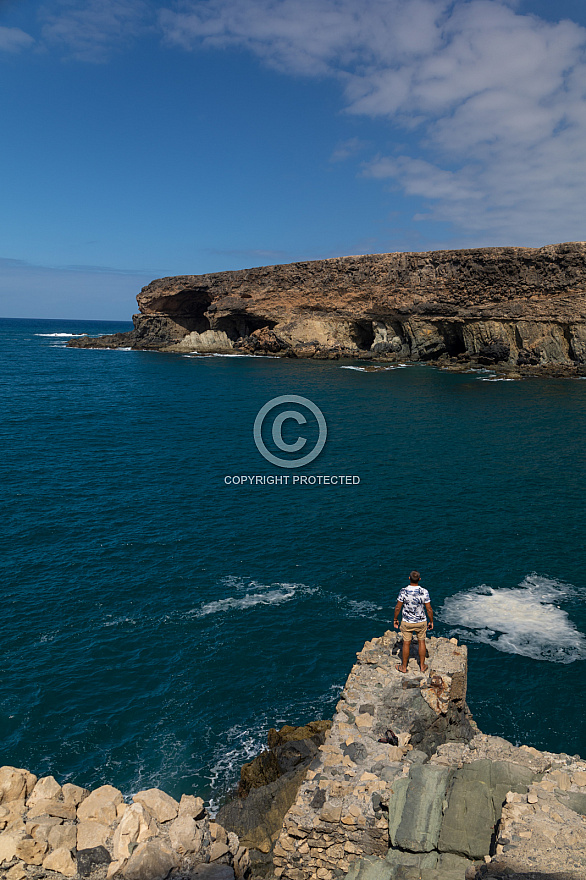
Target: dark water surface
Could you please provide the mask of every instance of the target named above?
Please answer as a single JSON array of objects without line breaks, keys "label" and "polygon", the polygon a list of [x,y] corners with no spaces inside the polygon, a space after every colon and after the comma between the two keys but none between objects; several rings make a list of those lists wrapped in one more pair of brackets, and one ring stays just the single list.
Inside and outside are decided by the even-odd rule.
[{"label": "dark water surface", "polygon": [[[447,374],[419,366],[370,372],[352,364],[235,357],[188,357],[147,352],[69,350],[64,334],[128,329],[119,323],[0,321],[2,402],[0,480],[2,626],[0,644],[0,736],[3,762],[92,787],[108,781],[127,793],[156,784],[175,795],[191,791],[216,801],[234,780],[239,765],[261,747],[268,727],[331,716],[338,693],[363,642],[389,628],[396,596],[413,566],[420,570],[437,612],[437,635],[458,634],[470,647],[468,701],[482,730],[542,748],[585,755],[586,555],[584,550],[586,381],[575,380],[494,381],[490,373]],[[260,457],[251,429],[262,404],[284,394],[305,395],[323,411],[329,435],[321,456],[301,469],[281,469]],[[291,485],[294,475],[359,475],[358,485]],[[289,485],[225,485],[226,475],[287,475]],[[311,447],[313,424],[286,423],[282,435],[290,443],[303,431]]]}]

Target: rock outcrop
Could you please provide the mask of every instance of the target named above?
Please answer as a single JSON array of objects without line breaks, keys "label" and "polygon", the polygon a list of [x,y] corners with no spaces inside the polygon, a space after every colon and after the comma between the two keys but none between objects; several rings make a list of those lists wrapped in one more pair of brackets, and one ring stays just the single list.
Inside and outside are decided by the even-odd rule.
[{"label": "rock outcrop", "polygon": [[[286,814],[273,853],[274,877],[292,880],[414,880],[586,880],[586,762],[577,756],[541,752],[528,746],[516,746],[501,738],[484,735],[477,728],[466,705],[467,651],[455,639],[428,639],[428,671],[421,675],[414,655],[405,676],[396,669],[401,646],[394,631],[366,643],[347,681],[324,744],[306,772],[294,803]],[[253,860],[253,877],[267,876],[266,869],[257,874]]]},{"label": "rock outcrop", "polygon": [[268,733],[268,748],[252,761],[242,766],[237,795],[228,801],[219,811],[217,819],[227,829],[237,834],[242,845],[248,848],[254,877],[272,876],[273,861],[272,856],[273,847],[281,831],[284,817],[294,802],[309,766],[319,753],[319,747],[324,743],[326,734],[332,725],[331,721],[321,720],[299,727],[286,725],[278,731],[270,729]]},{"label": "rock outcrop", "polygon": [[212,274],[164,278],[151,282],[137,297],[140,313],[134,317],[134,331],[93,339],[84,336],[68,343],[74,347],[121,347],[189,352],[234,352],[320,358],[356,357],[392,361],[437,361],[457,367],[471,362],[530,372],[558,366],[562,370],[580,370],[586,363],[586,243],[577,242],[536,248],[491,248],[421,253],[400,253],[349,257]]},{"label": "rock outcrop", "polygon": [[249,863],[248,851],[241,845],[237,836],[209,818],[201,798],[185,795],[178,801],[156,788],[136,793],[131,804],[125,803],[121,792],[109,784],[90,791],[69,783],[62,786],[51,776],[38,778],[26,770],[5,766],[0,769],[0,876],[9,880],[34,880],[65,877],[75,880],[166,880],[169,876],[186,880],[205,877],[209,880],[226,880],[242,878],[248,873]]}]

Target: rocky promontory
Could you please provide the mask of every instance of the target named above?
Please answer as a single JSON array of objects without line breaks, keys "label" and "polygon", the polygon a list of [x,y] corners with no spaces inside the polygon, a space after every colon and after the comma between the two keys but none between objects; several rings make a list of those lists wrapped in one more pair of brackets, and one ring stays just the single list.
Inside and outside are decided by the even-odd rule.
[{"label": "rocky promontory", "polygon": [[[248,836],[253,876],[287,880],[439,880],[586,880],[586,761],[577,756],[544,752],[479,732],[466,704],[467,650],[454,639],[428,638],[428,669],[421,674],[413,650],[406,675],[397,670],[401,640],[391,631],[365,644],[347,680],[325,741],[307,768],[291,806],[270,826],[271,861],[267,860],[267,829],[254,801],[248,813],[246,796],[236,808],[233,802],[219,814],[224,825]],[[255,852],[256,840],[262,840],[262,859]],[[274,793],[279,781],[265,787]],[[251,818],[259,824],[251,830]]]},{"label": "rocky promontory", "polygon": [[307,358],[359,358],[367,360],[436,362],[456,370],[479,364],[526,373],[586,374],[586,243],[575,242],[535,248],[501,247],[420,253],[397,253],[348,257],[209,274],[162,278],[144,287],[137,297],[139,309],[132,332],[96,338],[82,337],[70,341],[71,347],[117,347],[184,352],[227,352]]}]

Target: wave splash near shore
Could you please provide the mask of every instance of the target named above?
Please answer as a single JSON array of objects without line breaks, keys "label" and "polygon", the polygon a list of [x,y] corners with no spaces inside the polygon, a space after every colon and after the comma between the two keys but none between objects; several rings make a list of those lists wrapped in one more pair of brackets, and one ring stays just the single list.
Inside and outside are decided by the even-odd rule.
[{"label": "wave splash near shore", "polygon": [[586,597],[576,586],[533,573],[526,576],[517,588],[493,588],[483,584],[471,590],[460,592],[446,599],[439,615],[442,621],[455,627],[454,633],[469,641],[490,645],[500,651],[539,660],[565,664],[586,658],[586,636],[577,629],[561,605],[570,602],[584,602]]}]

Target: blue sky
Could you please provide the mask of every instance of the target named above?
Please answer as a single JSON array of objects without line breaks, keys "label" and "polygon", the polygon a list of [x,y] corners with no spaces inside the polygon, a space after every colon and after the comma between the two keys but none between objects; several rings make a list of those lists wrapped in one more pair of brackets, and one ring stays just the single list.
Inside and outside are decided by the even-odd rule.
[{"label": "blue sky", "polygon": [[361,253],[500,245],[538,245],[586,238],[586,12],[583,2],[468,0],[180,0],[163,4],[146,0],[0,0],[1,135],[0,140],[0,314],[7,317],[130,318],[139,288],[154,278]]}]

